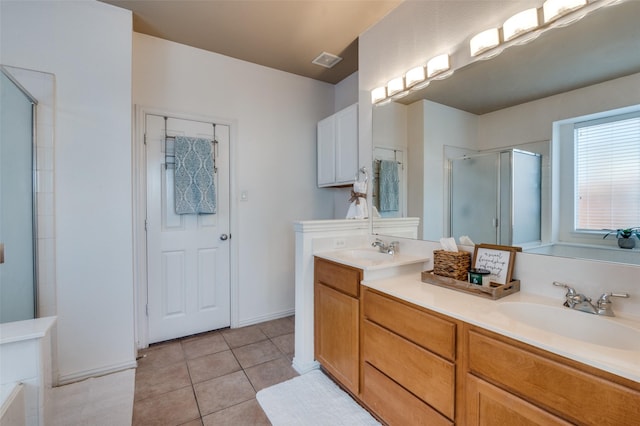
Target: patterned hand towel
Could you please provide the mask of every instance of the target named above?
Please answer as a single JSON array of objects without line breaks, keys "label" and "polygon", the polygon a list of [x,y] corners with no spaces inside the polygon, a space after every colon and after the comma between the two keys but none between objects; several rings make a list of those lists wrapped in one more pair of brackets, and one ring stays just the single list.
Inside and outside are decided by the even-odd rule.
[{"label": "patterned hand towel", "polygon": [[212,153],[212,142],[206,139],[176,136],[175,141],[175,208],[176,214],[196,214],[201,213],[212,214],[216,213],[216,199],[214,175],[214,167]]},{"label": "patterned hand towel", "polygon": [[381,160],[379,178],[380,182],[379,187],[380,206],[379,210],[382,212],[394,211],[398,211],[399,207],[399,190],[398,163],[395,161],[385,160]]}]

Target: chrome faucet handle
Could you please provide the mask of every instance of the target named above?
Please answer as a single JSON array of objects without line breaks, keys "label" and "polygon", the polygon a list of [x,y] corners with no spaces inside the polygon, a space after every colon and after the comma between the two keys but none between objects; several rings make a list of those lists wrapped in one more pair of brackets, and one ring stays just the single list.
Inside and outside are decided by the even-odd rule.
[{"label": "chrome faucet handle", "polygon": [[555,286],[565,288],[567,291],[565,295],[565,299],[564,306],[572,308],[577,304],[585,300],[585,296],[578,294],[574,288],[566,284],[554,281],[553,284]]},{"label": "chrome faucet handle", "polygon": [[600,297],[599,301],[597,302],[610,302],[610,297],[630,298],[628,297],[630,297],[628,293],[615,293],[609,292],[607,293],[603,293]]},{"label": "chrome faucet handle", "polygon": [[597,302],[598,315],[611,316],[615,316],[612,309],[612,303],[610,298],[613,297],[629,298],[630,297],[628,293],[616,293],[608,292],[602,294]]}]

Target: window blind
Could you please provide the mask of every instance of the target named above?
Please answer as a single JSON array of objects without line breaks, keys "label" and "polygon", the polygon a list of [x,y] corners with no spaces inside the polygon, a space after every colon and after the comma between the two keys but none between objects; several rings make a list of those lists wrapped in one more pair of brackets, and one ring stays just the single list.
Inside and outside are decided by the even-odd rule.
[{"label": "window blind", "polygon": [[640,113],[619,116],[579,123],[574,126],[575,154],[575,216],[575,230],[594,230],[626,228],[640,225]]}]

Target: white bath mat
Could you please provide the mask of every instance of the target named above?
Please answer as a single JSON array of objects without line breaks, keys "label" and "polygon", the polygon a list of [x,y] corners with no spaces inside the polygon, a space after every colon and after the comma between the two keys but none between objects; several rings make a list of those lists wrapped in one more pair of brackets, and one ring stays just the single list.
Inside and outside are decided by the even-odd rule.
[{"label": "white bath mat", "polygon": [[345,392],[338,387],[335,383],[319,370],[318,369],[284,382],[259,391],[256,396],[258,401],[274,426],[322,426],[329,425],[333,426],[342,425],[348,426],[381,425],[370,414],[359,405]]}]

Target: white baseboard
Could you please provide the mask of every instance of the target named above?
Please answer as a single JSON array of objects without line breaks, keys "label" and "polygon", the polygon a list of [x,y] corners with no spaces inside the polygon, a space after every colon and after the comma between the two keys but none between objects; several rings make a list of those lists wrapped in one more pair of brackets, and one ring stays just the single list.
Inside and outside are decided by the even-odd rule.
[{"label": "white baseboard", "polygon": [[253,325],[264,322],[282,318],[290,316],[295,314],[295,308],[271,314],[258,317],[254,317],[249,319],[239,320],[237,327],[242,327],[246,326]]},{"label": "white baseboard", "polygon": [[58,381],[58,386],[64,385],[84,380],[89,378],[98,377],[137,367],[137,362],[133,360],[122,363],[91,370],[82,371],[67,375],[59,376]]},{"label": "white baseboard", "polygon": [[310,362],[301,362],[294,356],[292,364],[292,367],[301,375],[305,374],[309,372],[320,368],[320,364],[316,361]]}]

